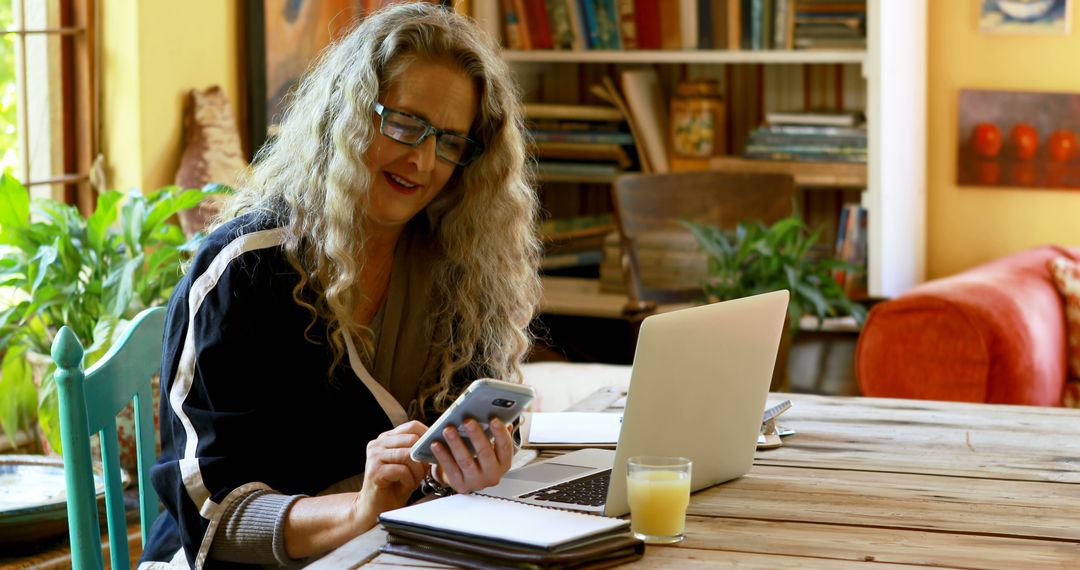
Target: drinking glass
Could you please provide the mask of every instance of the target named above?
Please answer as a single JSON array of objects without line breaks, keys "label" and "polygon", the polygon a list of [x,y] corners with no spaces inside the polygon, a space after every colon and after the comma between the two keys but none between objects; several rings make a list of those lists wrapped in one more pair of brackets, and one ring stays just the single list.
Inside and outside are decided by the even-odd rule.
[{"label": "drinking glass", "polygon": [[637,456],[629,458],[627,464],[627,484],[632,533],[649,544],[667,544],[680,542],[684,539],[686,510],[689,502],[692,461],[684,457]]}]

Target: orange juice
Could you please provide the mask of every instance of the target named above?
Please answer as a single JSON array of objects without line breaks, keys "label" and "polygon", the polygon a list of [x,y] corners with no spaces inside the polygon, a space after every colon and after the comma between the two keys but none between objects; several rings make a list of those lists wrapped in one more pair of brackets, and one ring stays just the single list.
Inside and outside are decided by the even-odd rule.
[{"label": "orange juice", "polygon": [[628,500],[631,512],[631,526],[634,533],[655,537],[682,537],[685,526],[685,514],[689,503],[690,487],[690,474],[684,471],[666,470],[651,470],[632,473],[628,476]]}]

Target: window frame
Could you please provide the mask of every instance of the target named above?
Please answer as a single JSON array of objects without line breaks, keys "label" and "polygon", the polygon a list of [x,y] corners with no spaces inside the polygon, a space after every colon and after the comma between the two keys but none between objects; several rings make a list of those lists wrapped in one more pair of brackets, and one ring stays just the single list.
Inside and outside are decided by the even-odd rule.
[{"label": "window frame", "polygon": [[[48,9],[57,9],[59,25],[29,28],[25,25],[27,0],[12,0],[14,19],[12,28],[0,30],[0,34],[15,36],[18,47],[16,54],[18,111],[22,128],[18,134],[19,155],[22,183],[29,188],[40,186],[53,187],[52,197],[65,203],[77,205],[84,214],[91,213],[96,203],[97,189],[92,187],[91,172],[100,147],[100,84],[97,24],[99,17],[97,0],[57,0]],[[29,118],[29,95],[27,39],[36,35],[59,37],[59,89],[60,116],[53,119],[60,122],[60,173],[51,172],[37,177],[31,168],[30,142],[32,131]]]}]

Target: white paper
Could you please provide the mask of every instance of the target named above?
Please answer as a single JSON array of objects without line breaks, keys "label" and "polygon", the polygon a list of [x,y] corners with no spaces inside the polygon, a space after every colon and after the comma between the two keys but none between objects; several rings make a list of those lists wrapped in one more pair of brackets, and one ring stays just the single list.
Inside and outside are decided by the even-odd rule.
[{"label": "white paper", "polygon": [[626,520],[553,509],[478,495],[458,495],[415,504],[411,506],[383,513],[380,520],[436,529],[469,536],[498,540],[541,548],[552,548],[596,534],[612,531],[629,526]]},{"label": "white paper", "polygon": [[592,444],[613,445],[617,443],[621,427],[622,414],[616,413],[586,412],[555,412],[547,413],[540,412],[532,414],[527,443],[535,445],[544,444]]}]

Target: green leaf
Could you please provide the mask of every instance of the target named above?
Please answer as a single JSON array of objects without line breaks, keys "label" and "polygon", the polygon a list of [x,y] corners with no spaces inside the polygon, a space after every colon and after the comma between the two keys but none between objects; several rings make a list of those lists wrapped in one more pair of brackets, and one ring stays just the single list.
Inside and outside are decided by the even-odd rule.
[{"label": "green leaf", "polygon": [[29,191],[10,175],[0,175],[0,228],[5,233],[15,232],[26,227],[29,223]]},{"label": "green leaf", "polygon": [[96,323],[93,330],[93,343],[85,350],[83,362],[84,368],[88,368],[98,361],[112,346],[114,339],[114,332],[117,331],[119,320],[111,317],[101,317]]},{"label": "green leaf", "polygon": [[96,210],[87,220],[87,236],[90,248],[95,251],[99,252],[103,251],[106,245],[106,238],[109,228],[116,220],[119,214],[121,201],[123,197],[121,193],[114,190],[110,190],[99,195]]},{"label": "green leaf", "polygon": [[50,446],[59,454],[63,454],[62,447],[57,387],[54,376],[55,366],[53,366],[43,378],[38,401],[38,422]]},{"label": "green leaf", "polygon": [[106,315],[118,319],[124,316],[135,295],[134,282],[135,272],[142,266],[143,260],[141,255],[113,269],[106,282],[104,299]]},{"label": "green leaf", "polygon": [[33,277],[31,288],[31,295],[39,288],[46,277],[52,273],[52,269],[57,260],[58,254],[58,246],[55,244],[52,245],[39,247],[37,254],[33,258],[34,263],[30,266]]},{"label": "green leaf", "polygon": [[154,231],[159,224],[181,211],[198,206],[209,194],[199,189],[192,189],[181,191],[177,186],[165,187],[156,201],[151,201],[152,206],[145,223],[145,231],[149,233]]},{"label": "green leaf", "polygon": [[14,444],[16,431],[32,425],[37,397],[32,375],[32,370],[25,356],[25,347],[10,347],[6,353],[0,366],[0,427],[9,436],[9,440]]}]

